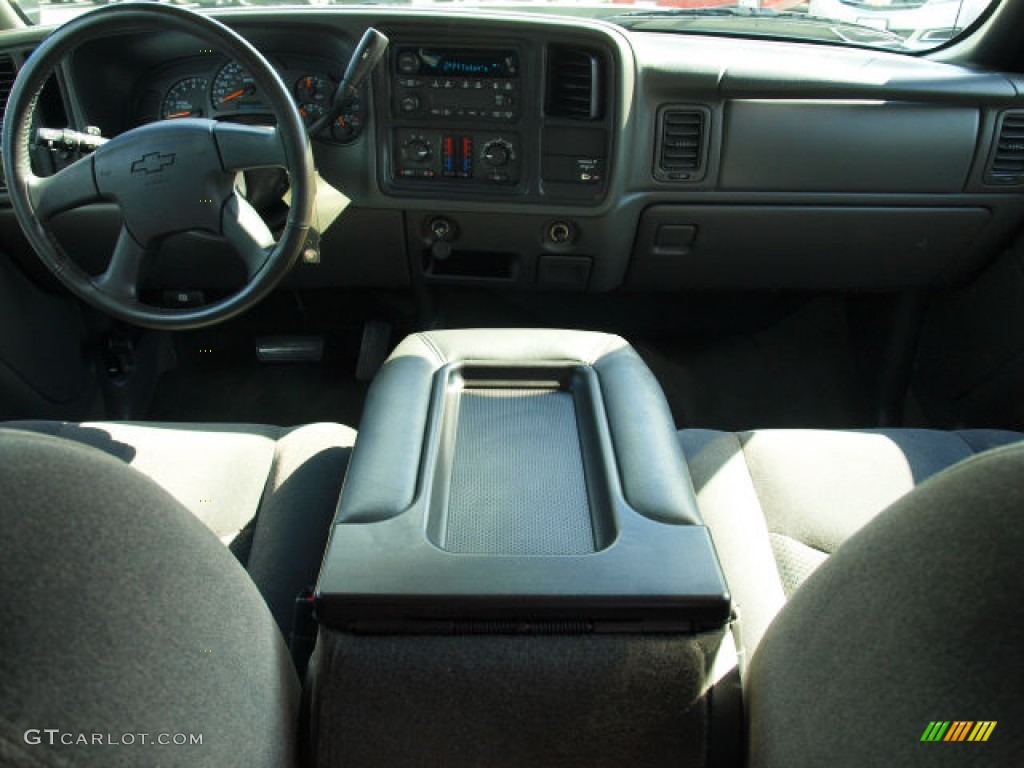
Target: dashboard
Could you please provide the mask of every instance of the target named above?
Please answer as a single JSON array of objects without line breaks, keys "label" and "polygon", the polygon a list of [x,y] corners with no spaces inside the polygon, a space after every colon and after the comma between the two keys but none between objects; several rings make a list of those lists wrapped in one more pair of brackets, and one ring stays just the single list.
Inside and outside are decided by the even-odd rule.
[{"label": "dashboard", "polygon": [[[449,14],[433,10],[333,9],[228,12],[220,17],[259,48],[279,73],[307,122],[321,116],[363,31],[371,24],[389,36],[391,46],[355,104],[312,144],[321,183],[345,197],[342,215],[320,221],[319,260],[299,265],[290,279],[297,285],[359,285],[393,287],[435,283],[496,285],[525,290],[842,289],[882,290],[926,287],[958,280],[995,255],[1024,215],[1024,173],[1011,132],[1024,126],[1024,80],[1014,75],[963,68],[899,54],[807,44],[629,31],[600,22],[533,15]],[[154,120],[194,116],[257,123],[273,121],[247,75],[239,66],[185,36],[158,31],[83,46],[70,61],[62,83],[70,123],[96,126],[108,136]],[[200,240],[186,242],[171,261],[194,265],[197,281],[214,279],[223,248]]]}]

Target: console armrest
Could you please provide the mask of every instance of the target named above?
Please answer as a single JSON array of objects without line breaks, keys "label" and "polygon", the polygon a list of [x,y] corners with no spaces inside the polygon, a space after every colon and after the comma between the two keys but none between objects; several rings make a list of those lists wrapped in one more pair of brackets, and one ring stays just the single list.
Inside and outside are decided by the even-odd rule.
[{"label": "console armrest", "polygon": [[407,337],[388,359],[371,387],[317,590],[320,622],[343,628],[400,631],[407,626],[444,628],[445,622],[510,620],[534,622],[573,620],[596,626],[631,624],[641,629],[683,630],[724,623],[730,601],[708,532],[702,523],[666,401],[653,375],[632,348],[618,336],[578,331],[504,329],[430,332]]}]

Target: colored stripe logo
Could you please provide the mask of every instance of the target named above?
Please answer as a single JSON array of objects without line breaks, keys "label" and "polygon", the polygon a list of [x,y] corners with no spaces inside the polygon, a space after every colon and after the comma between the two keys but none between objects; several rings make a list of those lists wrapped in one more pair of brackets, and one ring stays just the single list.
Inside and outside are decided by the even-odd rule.
[{"label": "colored stripe logo", "polygon": [[988,741],[998,721],[930,721],[920,739],[921,742],[962,742],[966,741],[975,742]]}]

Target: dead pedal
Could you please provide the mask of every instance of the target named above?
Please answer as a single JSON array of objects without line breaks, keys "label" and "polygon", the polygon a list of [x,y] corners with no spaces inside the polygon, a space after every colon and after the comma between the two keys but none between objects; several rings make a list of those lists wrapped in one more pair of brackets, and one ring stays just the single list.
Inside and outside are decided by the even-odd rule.
[{"label": "dead pedal", "polygon": [[319,362],[323,360],[325,343],[323,336],[302,336],[282,335],[257,339],[257,358],[259,362],[270,363]]}]

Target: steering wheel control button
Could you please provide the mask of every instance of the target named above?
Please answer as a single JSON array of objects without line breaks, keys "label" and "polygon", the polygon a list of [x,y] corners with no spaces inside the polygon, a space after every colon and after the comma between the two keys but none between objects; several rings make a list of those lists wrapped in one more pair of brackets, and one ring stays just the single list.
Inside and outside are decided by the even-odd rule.
[{"label": "steering wheel control button", "polygon": [[206,301],[204,292],[200,290],[169,290],[162,293],[162,306],[169,308],[175,309],[199,307],[205,305]]}]

